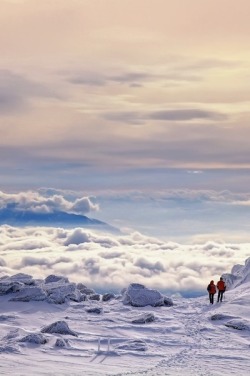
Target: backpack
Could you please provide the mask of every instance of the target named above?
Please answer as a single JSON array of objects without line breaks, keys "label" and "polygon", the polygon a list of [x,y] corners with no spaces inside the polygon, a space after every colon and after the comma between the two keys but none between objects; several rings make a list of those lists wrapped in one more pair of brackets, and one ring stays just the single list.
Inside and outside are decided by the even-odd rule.
[{"label": "backpack", "polygon": [[210,283],[207,287],[207,290],[209,293],[210,289]]}]

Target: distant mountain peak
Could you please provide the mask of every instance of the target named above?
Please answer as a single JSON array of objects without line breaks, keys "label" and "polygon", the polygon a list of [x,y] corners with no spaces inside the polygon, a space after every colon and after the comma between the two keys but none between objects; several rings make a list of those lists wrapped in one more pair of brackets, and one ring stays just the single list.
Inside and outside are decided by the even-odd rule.
[{"label": "distant mountain peak", "polygon": [[0,225],[7,224],[7,225],[24,227],[22,226],[50,226],[75,227],[94,228],[102,231],[115,232],[119,232],[118,229],[102,221],[95,219],[90,218],[86,216],[77,214],[64,212],[62,211],[46,212],[44,213],[17,209],[15,204],[11,204],[6,207],[0,210]]}]

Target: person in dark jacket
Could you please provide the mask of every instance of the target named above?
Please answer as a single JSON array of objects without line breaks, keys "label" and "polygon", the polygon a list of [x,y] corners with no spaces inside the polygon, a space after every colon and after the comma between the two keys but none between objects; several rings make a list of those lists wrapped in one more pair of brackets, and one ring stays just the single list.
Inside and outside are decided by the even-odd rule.
[{"label": "person in dark jacket", "polygon": [[214,295],[216,292],[216,287],[213,280],[212,279],[207,288],[207,290],[209,294],[210,305],[211,304],[215,303],[214,302]]},{"label": "person in dark jacket", "polygon": [[220,302],[218,301],[222,302],[224,291],[225,293],[226,287],[225,282],[224,282],[222,277],[219,278],[221,279],[217,282],[218,296],[217,302]]}]

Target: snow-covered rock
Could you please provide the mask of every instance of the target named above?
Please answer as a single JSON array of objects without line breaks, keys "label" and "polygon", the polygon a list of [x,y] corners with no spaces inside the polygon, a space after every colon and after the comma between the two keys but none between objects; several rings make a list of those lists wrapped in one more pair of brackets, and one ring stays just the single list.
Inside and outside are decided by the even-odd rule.
[{"label": "snow-covered rock", "polygon": [[145,286],[140,284],[134,283],[133,283],[129,285],[129,286],[125,291],[123,295],[123,299],[122,299],[124,304],[130,304],[131,306],[138,307],[143,307],[149,305],[154,307],[163,306],[165,305],[164,301],[166,300],[166,296],[165,298],[161,293],[156,290],[146,288]]},{"label": "snow-covered rock", "polygon": [[51,333],[49,334],[55,333],[65,335],[71,335],[77,337],[77,334],[69,328],[68,324],[64,321],[58,321],[42,328],[41,332],[44,333]]},{"label": "snow-covered rock", "polygon": [[238,330],[250,330],[250,322],[249,320],[239,319],[233,319],[225,323],[225,326]]},{"label": "snow-covered rock", "polygon": [[91,308],[86,308],[86,312],[89,313],[101,314],[103,312],[103,308],[101,307],[89,307]]},{"label": "snow-covered rock", "polygon": [[146,351],[148,347],[147,346],[146,342],[142,340],[138,339],[139,340],[130,340],[125,342],[125,343],[117,345],[115,348],[119,350],[136,351]]},{"label": "snow-covered rock", "polygon": [[82,283],[77,283],[76,288],[81,291],[82,290],[87,288],[87,286]]},{"label": "snow-covered rock", "polygon": [[11,344],[0,344],[0,353],[4,353],[17,354],[21,352],[13,345]]},{"label": "snow-covered rock", "polygon": [[69,281],[67,277],[52,275],[54,274],[47,276],[44,281],[45,284],[56,282],[63,282],[68,283]]},{"label": "snow-covered rock", "polygon": [[211,316],[211,318],[212,321],[221,321],[231,319],[232,319],[236,318],[227,314],[219,313],[217,313]]},{"label": "snow-covered rock", "polygon": [[155,315],[152,313],[145,313],[132,320],[132,323],[135,324],[142,324],[149,323],[155,321]]},{"label": "snow-covered rock", "polygon": [[31,275],[26,274],[22,273],[19,273],[12,276],[8,277],[8,280],[12,282],[18,282],[22,283],[26,285],[34,285],[35,283],[35,281]]},{"label": "snow-covered rock", "polygon": [[169,307],[174,305],[173,300],[171,298],[164,296],[164,305]]},{"label": "snow-covered rock", "polygon": [[110,301],[110,300],[115,298],[115,294],[113,293],[105,293],[104,295],[103,293],[102,300],[102,301],[107,302],[105,301]]},{"label": "snow-covered rock", "polygon": [[59,348],[63,348],[71,346],[70,345],[68,340],[63,338],[57,338],[54,346]]},{"label": "snow-covered rock", "polygon": [[28,334],[28,335],[20,339],[19,342],[25,342],[35,344],[43,344],[47,343],[47,339],[40,333],[31,333],[33,334]]},{"label": "snow-covered rock", "polygon": [[94,290],[90,288],[85,287],[81,289],[80,288],[80,292],[83,294],[88,295],[96,294],[95,290]]},{"label": "snow-covered rock", "polygon": [[18,292],[16,296],[10,299],[10,301],[20,301],[24,302],[33,301],[42,301],[46,299],[47,297],[47,295],[45,291],[40,287],[35,287],[31,286],[29,287],[25,287],[21,290]]},{"label": "snow-covered rock", "polygon": [[59,304],[65,303],[66,300],[70,299],[70,296],[76,296],[76,285],[75,283],[67,283],[59,281],[57,282],[49,283],[44,285],[44,289],[46,290],[48,297],[48,302],[52,303]]},{"label": "snow-covered rock", "polygon": [[23,286],[31,286],[35,285],[35,281],[32,276],[23,273],[19,273],[12,276],[4,276],[0,278],[0,295],[12,293],[14,293],[21,290]]},{"label": "snow-covered rock", "polygon": [[76,289],[73,293],[68,295],[67,297],[71,300],[75,302],[81,302],[86,300],[86,295],[81,293],[80,291]]},{"label": "snow-covered rock", "polygon": [[88,299],[98,301],[100,301],[101,296],[99,295],[101,294],[92,294],[88,296]]},{"label": "snow-covered rock", "polygon": [[0,295],[6,295],[4,294],[14,293],[20,291],[24,285],[23,283],[16,281],[5,280],[1,280],[0,283]]}]

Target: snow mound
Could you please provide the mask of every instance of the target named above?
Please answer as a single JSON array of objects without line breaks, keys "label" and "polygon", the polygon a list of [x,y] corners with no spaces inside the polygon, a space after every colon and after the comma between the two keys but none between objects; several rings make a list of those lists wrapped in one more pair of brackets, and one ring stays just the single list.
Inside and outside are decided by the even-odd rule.
[{"label": "snow mound", "polygon": [[140,284],[134,283],[133,283],[129,285],[129,287],[124,291],[123,292],[123,299],[122,297],[123,304],[130,304],[131,306],[138,307],[143,307],[149,305],[155,307],[164,306],[166,301],[168,302],[167,305],[172,304],[170,305],[174,305],[170,298],[168,298],[164,297],[161,293],[156,290],[146,288],[145,286]]},{"label": "snow mound", "polygon": [[18,354],[16,353],[20,353],[18,349],[15,346],[7,344],[5,345],[1,345],[0,343],[0,353],[13,353],[11,354],[15,353]]},{"label": "snow mound", "polygon": [[47,343],[47,340],[42,334],[38,333],[39,334],[32,333],[34,334],[30,334],[20,339],[19,342],[25,342],[33,344],[43,344]]},{"label": "snow mound", "polygon": [[87,308],[86,311],[87,313],[91,313],[100,314],[104,311],[103,310],[101,307],[89,307],[91,308]]},{"label": "snow mound", "polygon": [[51,333],[49,334],[55,333],[65,335],[71,335],[77,337],[77,334],[69,328],[68,324],[64,321],[58,321],[56,322],[51,324],[45,327],[40,331],[43,333]]},{"label": "snow mound", "polygon": [[250,321],[242,319],[233,319],[224,324],[227,327],[232,328],[238,330],[250,330]]},{"label": "snow mound", "polygon": [[152,313],[145,313],[136,318],[132,320],[132,323],[135,324],[142,324],[149,323],[155,321],[155,315]]},{"label": "snow mound", "polygon": [[130,340],[125,342],[125,343],[117,345],[116,348],[116,349],[120,350],[135,351],[145,351],[148,349],[147,345],[145,341],[141,340],[137,339],[139,340]]},{"label": "snow mound", "polygon": [[231,319],[234,319],[234,317],[226,314],[221,313],[217,313],[211,316],[211,318],[212,321],[219,321]]}]

